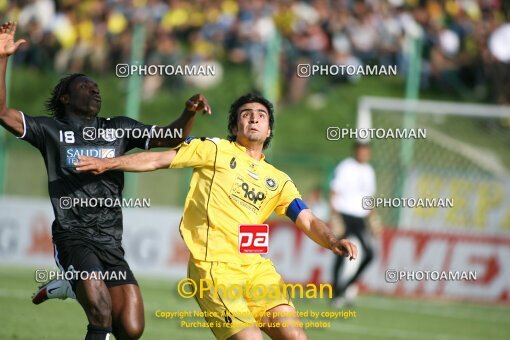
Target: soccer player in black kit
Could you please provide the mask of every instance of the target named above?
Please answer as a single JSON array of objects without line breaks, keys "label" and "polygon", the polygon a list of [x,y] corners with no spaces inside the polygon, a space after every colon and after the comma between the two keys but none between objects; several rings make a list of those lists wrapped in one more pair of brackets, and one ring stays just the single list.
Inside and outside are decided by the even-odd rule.
[{"label": "soccer player in black kit", "polygon": [[[55,215],[52,231],[56,263],[62,271],[117,273],[112,280],[89,279],[72,281],[71,285],[77,299],[86,313],[89,322],[85,340],[108,339],[111,332],[118,339],[137,339],[142,335],[144,327],[143,301],[137,282],[125,259],[122,244],[122,207],[100,207],[68,206],[68,199],[108,198],[121,199],[124,182],[123,172],[108,172],[100,176],[76,171],[73,164],[78,161],[78,155],[93,155],[97,157],[117,157],[134,148],[169,147],[177,146],[190,132],[196,112],[203,111],[210,114],[211,109],[203,95],[195,95],[187,101],[183,112],[177,120],[165,127],[145,125],[127,117],[97,118],[101,105],[101,98],[98,86],[93,80],[82,74],[72,74],[60,80],[45,105],[52,116],[33,117],[6,106],[5,74],[8,59],[25,40],[14,41],[16,23],[8,22],[0,27],[0,124],[17,137],[30,143],[41,152],[47,169],[49,194]],[[134,138],[130,136],[115,138],[104,135],[92,140],[87,133],[92,129],[137,129],[148,132],[152,129],[161,132],[155,136],[170,135],[157,129],[183,129],[182,138]],[[36,297],[37,303],[44,301],[50,293],[46,286]]]}]

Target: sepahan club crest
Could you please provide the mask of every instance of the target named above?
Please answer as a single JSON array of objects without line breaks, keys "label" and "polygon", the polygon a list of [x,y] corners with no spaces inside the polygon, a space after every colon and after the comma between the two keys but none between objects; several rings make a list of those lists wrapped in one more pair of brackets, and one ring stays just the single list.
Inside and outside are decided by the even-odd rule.
[{"label": "sepahan club crest", "polygon": [[265,184],[268,189],[273,191],[277,189],[278,185],[276,180],[270,177],[266,177],[265,180]]}]

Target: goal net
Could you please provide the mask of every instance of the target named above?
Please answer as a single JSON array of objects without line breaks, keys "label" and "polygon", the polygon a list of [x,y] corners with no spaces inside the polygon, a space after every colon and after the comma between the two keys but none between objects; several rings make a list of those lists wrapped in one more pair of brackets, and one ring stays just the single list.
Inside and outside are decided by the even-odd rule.
[{"label": "goal net", "polygon": [[425,131],[425,138],[414,138],[412,133],[407,134],[412,138],[386,138],[371,138],[372,161],[377,177],[377,198],[450,199],[453,204],[451,208],[403,207],[392,208],[386,207],[377,209],[385,225],[413,229],[491,234],[510,234],[510,119],[510,107],[424,100],[410,100],[375,97],[361,97],[358,107],[357,129],[403,130],[407,131],[418,130]]}]

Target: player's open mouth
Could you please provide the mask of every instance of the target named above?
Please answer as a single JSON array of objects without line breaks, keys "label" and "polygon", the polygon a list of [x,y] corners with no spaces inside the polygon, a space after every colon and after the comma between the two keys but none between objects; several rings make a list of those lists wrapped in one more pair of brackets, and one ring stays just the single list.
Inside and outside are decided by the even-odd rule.
[{"label": "player's open mouth", "polygon": [[101,103],[101,97],[97,96],[93,96],[95,97],[92,97],[92,99],[100,103]]}]

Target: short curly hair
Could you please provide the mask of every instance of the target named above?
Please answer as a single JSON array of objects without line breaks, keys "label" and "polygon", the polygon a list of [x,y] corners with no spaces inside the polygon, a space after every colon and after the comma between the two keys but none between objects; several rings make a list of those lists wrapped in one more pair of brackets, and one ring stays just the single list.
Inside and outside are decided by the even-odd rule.
[{"label": "short curly hair", "polygon": [[238,98],[231,106],[229,111],[228,126],[228,132],[229,134],[227,138],[230,141],[235,141],[237,136],[233,134],[233,129],[237,126],[238,120],[238,112],[239,108],[245,104],[250,103],[259,103],[265,106],[268,111],[269,117],[269,127],[271,131],[269,137],[265,140],[263,145],[263,149],[265,149],[269,146],[270,142],[273,137],[274,115],[274,108],[272,103],[268,100],[259,94],[251,92],[253,93],[248,93]]},{"label": "short curly hair", "polygon": [[69,93],[69,88],[71,83],[77,78],[82,77],[86,77],[85,74],[78,73],[74,73],[66,76],[60,79],[59,83],[54,87],[51,93],[51,97],[45,102],[45,107],[51,116],[58,118],[62,118],[65,114],[65,107],[60,98],[61,96]]}]

